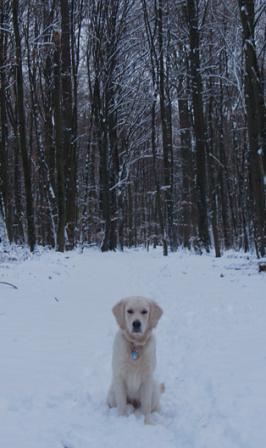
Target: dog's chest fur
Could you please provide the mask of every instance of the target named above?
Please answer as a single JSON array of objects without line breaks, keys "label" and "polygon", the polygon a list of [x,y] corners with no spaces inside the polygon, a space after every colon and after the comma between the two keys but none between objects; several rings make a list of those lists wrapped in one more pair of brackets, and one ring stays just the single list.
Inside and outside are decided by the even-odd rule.
[{"label": "dog's chest fur", "polygon": [[148,353],[144,350],[143,350],[138,360],[133,360],[130,358],[130,354],[128,354],[128,358],[123,365],[124,375],[123,375],[126,386],[128,398],[129,397],[132,399],[139,399],[140,392],[141,386],[145,380],[145,379],[150,373],[150,364],[148,359],[149,357]]},{"label": "dog's chest fur", "polygon": [[[155,358],[155,341],[153,335],[145,345],[138,350],[138,359],[135,360],[131,358],[132,345],[126,341],[124,337],[119,333],[117,342],[120,346],[121,350],[118,350],[119,356],[114,356],[113,362],[116,363],[116,372],[118,371],[123,378],[127,391],[127,395],[132,399],[139,399],[140,389],[147,376],[151,375],[156,365],[150,361]],[[119,365],[119,369],[117,369],[117,364]]]},{"label": "dog's chest fur", "polygon": [[141,385],[143,381],[142,377],[135,371],[129,371],[126,377],[126,386],[128,398],[129,397],[133,399],[138,399],[141,386]]}]

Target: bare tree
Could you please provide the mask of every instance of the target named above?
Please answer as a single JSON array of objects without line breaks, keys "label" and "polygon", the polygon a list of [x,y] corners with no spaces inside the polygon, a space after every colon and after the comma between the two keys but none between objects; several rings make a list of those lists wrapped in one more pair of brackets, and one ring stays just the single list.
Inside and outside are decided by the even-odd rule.
[{"label": "bare tree", "polygon": [[266,219],[263,157],[266,152],[266,141],[265,126],[266,118],[263,91],[256,52],[255,31],[256,22],[255,17],[255,8],[254,1],[239,0],[240,15],[243,30],[245,65],[245,96],[247,119],[249,147],[249,165],[251,181],[251,188],[254,210],[253,214],[255,239],[258,255],[265,256]]},{"label": "bare tree", "polygon": [[97,244],[105,251],[141,245],[147,247],[160,245],[165,256],[179,245],[201,253],[213,247],[218,257],[227,249],[256,250],[258,256],[265,254],[265,169],[266,165],[265,108],[265,6],[262,0],[232,2],[228,0],[188,0],[177,2],[173,0],[47,0],[13,1],[0,0],[0,212],[4,219],[9,241],[20,244],[28,243],[33,251],[35,243],[57,248],[60,252],[78,245]]},{"label": "bare tree", "polygon": [[28,243],[30,247],[31,251],[33,251],[35,246],[36,241],[35,237],[34,214],[32,193],[31,170],[31,162],[28,154],[25,121],[24,96],[24,84],[22,66],[22,62],[21,39],[20,35],[18,13],[19,15],[18,6],[18,0],[13,0],[12,3],[13,25],[15,41],[15,50],[16,64],[15,68],[16,78],[16,103],[18,115],[18,132],[19,140],[17,142],[21,152],[23,169],[25,188],[26,197],[27,229]]}]

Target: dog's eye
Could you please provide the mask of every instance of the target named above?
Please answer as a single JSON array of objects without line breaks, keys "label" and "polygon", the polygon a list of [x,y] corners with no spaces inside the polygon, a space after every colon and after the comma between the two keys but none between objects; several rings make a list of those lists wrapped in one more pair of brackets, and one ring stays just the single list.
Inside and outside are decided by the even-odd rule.
[{"label": "dog's eye", "polygon": [[145,310],[142,310],[141,314],[145,315],[146,313],[147,315],[148,311],[144,309]]},{"label": "dog's eye", "polygon": [[132,309],[128,309],[130,310],[127,310],[128,315],[129,314],[133,314],[133,310]]}]

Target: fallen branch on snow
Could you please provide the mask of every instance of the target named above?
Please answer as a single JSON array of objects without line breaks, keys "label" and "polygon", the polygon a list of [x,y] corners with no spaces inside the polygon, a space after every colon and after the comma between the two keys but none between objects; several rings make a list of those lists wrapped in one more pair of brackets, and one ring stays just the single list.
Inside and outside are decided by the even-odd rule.
[{"label": "fallen branch on snow", "polygon": [[0,285],[1,284],[7,285],[15,289],[17,289],[19,288],[15,285],[8,282],[2,281],[0,281]]},{"label": "fallen branch on snow", "polygon": [[266,272],[266,264],[264,261],[263,263],[259,263],[258,268],[259,266],[259,272]]}]

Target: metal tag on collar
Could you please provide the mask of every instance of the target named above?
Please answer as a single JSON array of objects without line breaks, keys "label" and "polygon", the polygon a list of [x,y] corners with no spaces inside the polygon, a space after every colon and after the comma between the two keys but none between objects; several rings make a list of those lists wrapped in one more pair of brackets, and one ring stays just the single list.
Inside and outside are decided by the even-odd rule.
[{"label": "metal tag on collar", "polygon": [[131,357],[133,361],[134,359],[134,361],[138,359],[138,352],[134,350],[131,351]]}]

